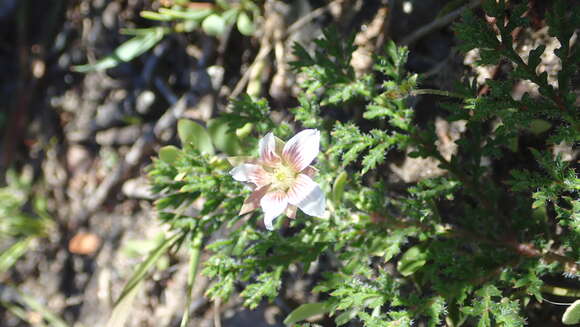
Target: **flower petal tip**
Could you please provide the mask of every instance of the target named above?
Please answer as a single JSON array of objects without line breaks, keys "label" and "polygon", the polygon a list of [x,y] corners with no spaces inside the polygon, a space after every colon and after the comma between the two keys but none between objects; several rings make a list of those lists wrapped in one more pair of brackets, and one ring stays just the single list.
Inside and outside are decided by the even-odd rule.
[{"label": "flower petal tip", "polygon": [[285,145],[282,152],[282,157],[294,167],[297,171],[301,171],[308,167],[313,160],[317,157],[320,149],[320,131],[313,129],[308,129],[300,132],[290,139]]}]

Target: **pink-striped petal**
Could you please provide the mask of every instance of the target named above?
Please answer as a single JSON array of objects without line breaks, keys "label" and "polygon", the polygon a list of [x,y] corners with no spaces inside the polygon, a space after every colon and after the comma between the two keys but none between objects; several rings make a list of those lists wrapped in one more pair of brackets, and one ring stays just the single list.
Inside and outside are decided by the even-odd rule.
[{"label": "pink-striped petal", "polygon": [[264,221],[265,225],[268,230],[273,230],[273,220],[283,213],[286,209],[288,205],[288,201],[287,197],[285,193],[281,191],[274,191],[268,193],[261,198],[260,204],[264,212]]},{"label": "pink-striped petal", "polygon": [[313,160],[315,159],[319,152],[320,142],[320,131],[313,129],[307,129],[300,132],[290,139],[285,145],[282,154],[283,159],[293,167],[297,171],[301,171],[308,167]]},{"label": "pink-striped petal", "polygon": [[242,164],[235,167],[230,171],[230,175],[236,180],[242,182],[249,182],[255,184],[259,188],[265,185],[270,184],[270,174],[267,172],[260,166],[252,164]]},{"label": "pink-striped petal", "polygon": [[243,215],[252,211],[260,207],[260,201],[265,194],[266,194],[269,189],[270,185],[266,185],[253,191],[249,197],[245,200],[241,209],[239,213],[239,215]]},{"label": "pink-striped petal", "polygon": [[304,174],[312,178],[313,177],[317,174],[319,170],[316,168],[312,166],[309,166],[300,172]]},{"label": "pink-striped petal", "polygon": [[296,206],[305,213],[311,216],[320,217],[324,214],[326,202],[325,201],[325,197],[323,192],[319,185],[308,176],[304,174],[299,174],[296,179],[293,186],[289,189],[287,194],[289,203]]},{"label": "pink-striped petal", "polygon": [[280,162],[280,158],[276,150],[276,138],[271,131],[260,140],[259,144],[260,158],[263,163],[269,166],[272,166]]}]

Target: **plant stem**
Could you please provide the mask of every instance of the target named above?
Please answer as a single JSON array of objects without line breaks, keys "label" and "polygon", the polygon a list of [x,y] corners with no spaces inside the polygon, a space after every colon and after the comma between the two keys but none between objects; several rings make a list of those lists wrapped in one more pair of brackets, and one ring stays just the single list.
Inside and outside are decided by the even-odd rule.
[{"label": "plant stem", "polygon": [[192,300],[192,293],[193,287],[195,283],[197,274],[198,272],[200,257],[204,234],[202,230],[196,230],[191,242],[190,257],[190,262],[189,273],[187,282],[187,286],[186,305],[182,318],[180,326],[185,327],[188,325],[190,313],[190,308]]},{"label": "plant stem", "polygon": [[[490,239],[467,230],[462,229],[458,227],[447,224],[443,225],[441,224],[443,231],[442,235],[451,238],[456,238],[469,240],[484,244],[502,247],[513,252],[521,257],[534,258],[539,258],[548,263],[556,261],[563,265],[565,271],[574,272],[580,271],[580,267],[573,258],[562,255],[552,252],[543,253],[530,243],[519,243],[515,241]],[[386,217],[381,217],[377,214],[378,220],[388,222],[389,225],[395,228],[403,228],[416,227],[423,231],[428,231],[433,230],[433,226],[428,225],[420,222],[394,218],[390,219]]]},{"label": "plant stem", "polygon": [[545,285],[541,286],[541,292],[543,292],[558,296],[571,297],[580,297],[580,290],[576,289],[571,289],[567,288],[548,285]]},{"label": "plant stem", "polygon": [[465,99],[467,97],[463,95],[458,93],[441,90],[433,89],[417,89],[410,92],[410,95],[418,95],[427,94],[444,96],[457,98],[461,99]]}]

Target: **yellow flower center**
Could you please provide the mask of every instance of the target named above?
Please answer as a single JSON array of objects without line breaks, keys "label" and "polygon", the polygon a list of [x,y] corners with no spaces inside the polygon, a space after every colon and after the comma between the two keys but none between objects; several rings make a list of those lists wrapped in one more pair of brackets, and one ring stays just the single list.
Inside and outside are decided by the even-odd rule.
[{"label": "yellow flower center", "polygon": [[285,165],[281,164],[274,168],[272,175],[272,189],[287,191],[292,185],[298,174],[294,169]]}]

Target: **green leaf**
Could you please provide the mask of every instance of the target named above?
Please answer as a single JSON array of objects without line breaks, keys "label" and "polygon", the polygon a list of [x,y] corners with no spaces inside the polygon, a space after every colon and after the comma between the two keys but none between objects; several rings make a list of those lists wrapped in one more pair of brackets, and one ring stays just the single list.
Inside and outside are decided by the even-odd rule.
[{"label": "green leaf", "polygon": [[427,253],[424,249],[419,246],[413,246],[406,251],[401,258],[397,265],[397,270],[404,276],[410,276],[421,268],[427,261]]},{"label": "green leaf", "polygon": [[240,11],[240,9],[235,7],[227,10],[221,14],[221,18],[224,20],[224,24],[227,25],[233,25],[233,23],[235,23],[237,18]]},{"label": "green leaf", "polygon": [[255,31],[255,27],[251,19],[247,13],[245,12],[241,12],[238,17],[237,20],[237,27],[241,34],[248,36],[252,35]]},{"label": "green leaf", "polygon": [[36,298],[23,293],[19,293],[23,303],[31,309],[38,313],[48,322],[50,327],[68,327],[69,325],[61,318],[55,314],[42,304]]},{"label": "green leaf", "polygon": [[162,147],[159,151],[159,158],[163,161],[169,164],[171,164],[175,163],[181,152],[180,149],[172,145]]},{"label": "green leaf", "polygon": [[190,144],[196,149],[203,153],[214,154],[214,150],[209,133],[204,127],[197,123],[191,120],[185,119],[181,119],[178,123],[178,134],[180,139],[183,144]]},{"label": "green leaf", "polygon": [[192,291],[194,287],[199,268],[200,256],[203,244],[203,240],[204,234],[202,231],[198,231],[193,238],[191,242],[190,253],[190,264],[188,277],[187,282],[186,307],[183,313],[182,320],[180,325],[184,327],[189,325],[190,309],[192,301]]},{"label": "green leaf", "polygon": [[354,319],[356,315],[357,311],[355,310],[348,310],[338,315],[335,319],[335,321],[338,327],[345,324]]},{"label": "green leaf", "polygon": [[292,325],[300,321],[307,319],[316,315],[322,314],[326,313],[330,311],[328,307],[325,303],[316,302],[314,303],[308,303],[300,305],[300,306],[292,311],[284,320],[284,324],[288,325]]},{"label": "green leaf", "polygon": [[31,243],[34,238],[32,237],[28,237],[17,241],[4,251],[0,255],[0,274],[7,271],[15,264],[18,259],[26,253]]},{"label": "green leaf", "polygon": [[[149,28],[124,28],[120,29],[120,34],[125,35],[129,35],[133,36],[144,35],[152,33],[154,33],[160,27],[151,27]],[[168,30],[164,29],[164,33],[170,32]]]},{"label": "green leaf", "polygon": [[198,10],[194,11],[188,11],[176,10],[164,8],[159,8],[159,12],[168,16],[170,16],[175,19],[180,19],[196,21],[200,21],[208,16],[213,13],[213,10],[209,9]]},{"label": "green leaf", "polygon": [[[129,296],[134,296],[134,292],[136,287],[142,282],[149,269],[154,266],[156,262],[160,259],[162,255],[166,253],[168,249],[172,247],[180,238],[181,234],[176,234],[171,237],[166,239],[160,243],[158,247],[153,250],[143,262],[139,265],[123,289],[120,295],[115,304],[115,307],[119,306],[122,303],[127,303],[123,300]],[[118,326],[116,325],[110,325],[113,326]]]},{"label": "green leaf", "polygon": [[142,285],[139,283],[136,285],[126,293],[121,300],[117,302],[112,312],[111,316],[107,322],[106,327],[124,327],[126,321],[128,317],[131,312],[131,308],[133,303],[136,296],[139,292]]},{"label": "green leaf", "polygon": [[529,131],[534,134],[537,135],[541,134],[547,131],[552,127],[551,123],[545,120],[539,119],[533,119],[530,124]]},{"label": "green leaf", "polygon": [[202,23],[202,27],[205,32],[210,35],[214,36],[218,36],[224,33],[225,29],[225,22],[223,18],[216,14],[213,14],[204,19]]},{"label": "green leaf", "polygon": [[224,152],[229,155],[237,155],[242,154],[241,143],[236,133],[231,131],[230,126],[227,120],[222,118],[218,118],[208,121],[208,131],[211,137],[211,139],[216,148]]},{"label": "green leaf", "polygon": [[247,137],[252,131],[254,126],[252,125],[254,124],[247,122],[243,127],[239,128],[238,127],[235,131],[236,136],[240,139],[243,139]]},{"label": "green leaf", "polygon": [[150,11],[142,11],[141,13],[140,11],[140,16],[146,19],[154,20],[159,21],[170,21],[174,19],[174,18],[169,15],[168,15],[161,13]]},{"label": "green leaf", "polygon": [[100,60],[93,64],[80,65],[72,67],[73,71],[84,73],[92,71],[100,71],[114,67],[124,62],[128,62],[147,51],[157,44],[163,38],[165,31],[162,27],[150,30],[146,33],[135,36],[122,44],[110,55]]},{"label": "green leaf", "polygon": [[563,316],[562,317],[562,323],[566,325],[572,325],[579,324],[580,322],[580,300],[577,300],[573,303],[567,308]]},{"label": "green leaf", "polygon": [[530,51],[528,59],[528,65],[533,69],[534,69],[540,64],[541,60],[541,56],[545,50],[545,45],[541,45],[536,48]]},{"label": "green leaf", "polygon": [[348,176],[348,174],[344,171],[338,175],[335,180],[333,185],[332,192],[332,199],[336,202],[340,201],[342,198],[344,191],[345,186]]}]

